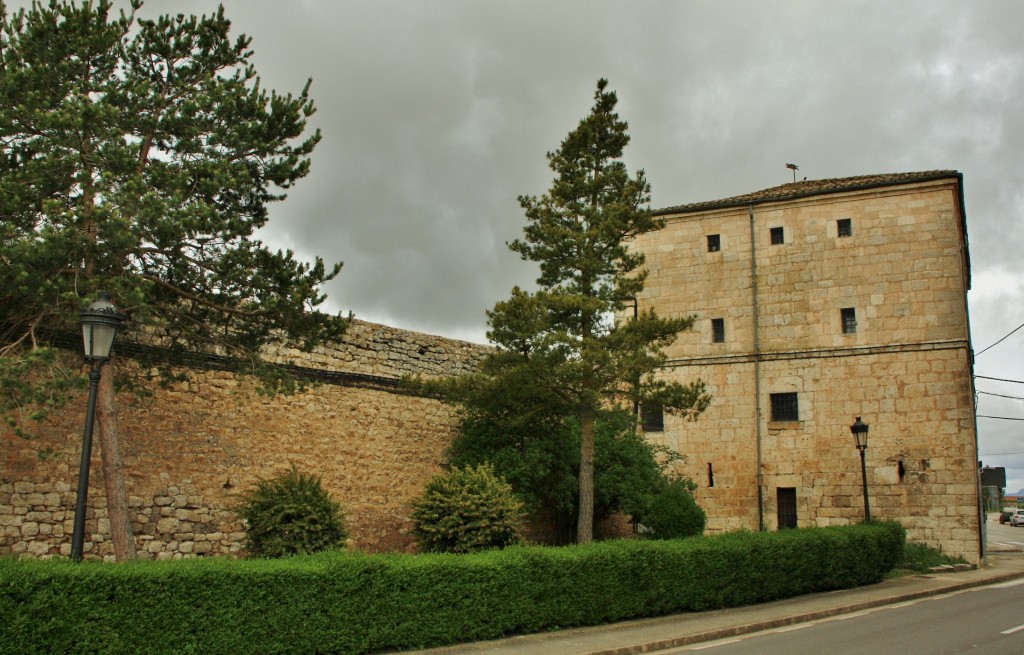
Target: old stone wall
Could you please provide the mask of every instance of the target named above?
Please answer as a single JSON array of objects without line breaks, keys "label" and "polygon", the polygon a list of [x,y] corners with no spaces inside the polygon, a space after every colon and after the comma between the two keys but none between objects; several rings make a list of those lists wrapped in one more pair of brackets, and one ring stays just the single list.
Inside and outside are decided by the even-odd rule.
[{"label": "old stone wall", "polygon": [[[232,508],[259,478],[271,476],[293,465],[302,472],[322,475],[323,485],[343,507],[353,547],[371,551],[410,550],[410,504],[440,467],[456,426],[451,407],[435,399],[411,393],[397,383],[402,375],[446,376],[472,370],[486,349],[481,346],[355,321],[342,342],[308,355],[284,350],[275,355],[278,361],[326,373],[350,375],[314,384],[297,394],[268,397],[250,382],[223,371],[193,369],[188,380],[163,389],[153,381],[143,394],[118,393],[118,406],[127,485],[138,549],[142,557],[159,558],[238,553],[244,534]],[[28,553],[39,556],[69,554],[85,404],[85,396],[71,398],[59,414],[39,427],[32,439],[22,439],[5,428],[0,434],[0,553]],[[112,557],[98,444],[94,447],[86,528],[85,557]],[[132,363],[121,360],[113,369],[122,378]]]},{"label": "old stone wall", "polygon": [[[857,415],[870,423],[866,465],[872,518],[898,521],[908,529],[908,539],[941,547],[943,551],[976,558],[978,549],[975,466],[968,362],[963,350],[952,349],[762,362],[762,405],[767,415],[761,432],[761,463],[764,522],[767,529],[778,528],[778,489],[794,489],[798,527],[842,525],[864,521],[860,460],[849,427]],[[709,532],[758,528],[758,436],[756,427],[755,380],[751,361],[724,365],[675,368],[672,374],[680,379],[703,378],[715,400],[697,422],[668,414],[663,433],[648,433],[648,437],[678,450],[685,456],[677,471],[698,483],[697,501],[707,511]],[[770,393],[797,391],[800,417],[798,421],[770,421]]]}]

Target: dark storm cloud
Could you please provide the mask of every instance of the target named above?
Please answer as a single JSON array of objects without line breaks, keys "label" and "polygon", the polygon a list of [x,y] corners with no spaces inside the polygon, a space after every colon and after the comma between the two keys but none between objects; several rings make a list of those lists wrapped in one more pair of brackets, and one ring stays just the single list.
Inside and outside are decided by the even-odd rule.
[{"label": "dark storm cloud", "polygon": [[[974,344],[980,350],[1023,322],[1021,253],[1024,249],[1024,111],[1024,51],[1019,36],[1024,6],[1014,1],[976,3],[936,0],[894,3],[837,1],[735,2],[478,2],[434,1],[224,0],[225,11],[237,30],[253,36],[256,66],[268,87],[296,93],[310,76],[324,140],[314,153],[312,173],[274,207],[264,237],[269,244],[346,263],[338,279],[328,287],[330,308],[403,328],[483,341],[486,311],[515,285],[530,285],[536,271],[504,246],[521,234],[524,219],[515,197],[546,193],[551,179],[545,157],[589,110],[596,79],[606,76],[620,97],[620,115],[630,123],[629,166],[647,170],[655,207],[716,199],[786,183],[792,177],[784,162],[800,164],[799,177],[817,178],[937,169],[963,171],[974,281],[970,299]],[[1024,487],[1024,449],[1019,422],[979,418],[982,460],[1010,467],[1010,488]],[[978,374],[1024,380],[1024,329],[977,360]],[[979,414],[1024,418],[1024,401],[980,394]],[[217,3],[204,0],[150,0],[142,12],[211,12]],[[1024,385],[978,380],[978,390],[1024,397]]]}]

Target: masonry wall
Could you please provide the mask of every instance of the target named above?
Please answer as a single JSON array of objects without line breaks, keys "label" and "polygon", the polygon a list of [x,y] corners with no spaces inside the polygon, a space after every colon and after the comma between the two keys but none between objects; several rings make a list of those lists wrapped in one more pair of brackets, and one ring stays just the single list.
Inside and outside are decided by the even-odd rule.
[{"label": "masonry wall", "polygon": [[[858,523],[864,519],[860,460],[849,427],[857,415],[871,423],[866,458],[872,518],[897,520],[907,526],[909,539],[942,547],[945,552],[977,557],[978,546],[974,447],[972,441],[973,417],[969,409],[968,363],[961,350],[945,349],[922,352],[776,361],[763,364],[762,406],[767,408],[771,391],[798,391],[800,421],[764,421],[761,438],[764,521],[766,529],[778,529],[778,488],[795,488],[799,527]],[[680,451],[685,457],[678,470],[698,483],[697,500],[709,515],[709,532],[759,528],[754,368],[752,362],[694,368],[680,367],[673,371],[681,379],[703,378],[715,400],[697,422],[667,415],[664,433],[649,433],[648,437]]]},{"label": "masonry wall", "polygon": [[[402,375],[446,376],[472,370],[485,349],[480,346],[356,321],[342,342],[308,355],[286,350],[275,355],[280,361],[324,371],[356,373],[355,378],[316,384],[295,395],[267,397],[248,382],[221,371],[192,371],[190,380],[165,389],[150,384],[151,396],[118,394],[119,417],[129,498],[140,556],[159,559],[240,552],[244,534],[232,508],[259,477],[268,477],[294,464],[302,472],[322,475],[324,486],[343,507],[353,547],[371,551],[410,550],[409,507],[429,478],[438,473],[456,426],[451,408],[438,400],[410,394],[396,383]],[[85,400],[72,397],[60,414],[39,428],[35,437],[27,441],[6,430],[0,433],[0,553],[69,554]],[[94,447],[86,529],[85,557],[112,558],[98,444]]]},{"label": "masonry wall", "polygon": [[[679,470],[699,483],[698,500],[708,513],[708,530],[777,528],[779,488],[796,490],[798,526],[831,525],[862,521],[864,514],[859,457],[849,427],[859,415],[870,425],[867,469],[872,517],[901,521],[911,537],[977,562],[979,551],[977,457],[966,299],[968,280],[966,250],[955,178],[669,215],[665,229],[640,237],[634,246],[645,252],[650,273],[639,309],[652,306],[666,316],[696,316],[695,330],[682,334],[668,352],[670,361],[664,376],[685,382],[701,377],[715,397],[711,406],[695,423],[667,415],[664,432],[648,434],[685,454]],[[799,421],[772,421],[771,394],[797,393]],[[855,309],[856,332],[844,334],[841,309]],[[725,341],[714,343],[711,324],[711,319],[724,318]],[[849,218],[853,235],[840,238],[836,222]],[[783,228],[784,244],[771,244],[770,228]],[[720,251],[708,252],[707,235],[719,234]]]}]

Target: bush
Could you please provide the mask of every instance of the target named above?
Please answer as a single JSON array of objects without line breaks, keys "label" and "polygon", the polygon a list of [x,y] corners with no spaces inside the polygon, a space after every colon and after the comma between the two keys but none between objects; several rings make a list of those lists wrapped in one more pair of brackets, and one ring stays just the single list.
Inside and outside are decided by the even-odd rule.
[{"label": "bush", "polygon": [[895,568],[902,571],[920,573],[927,573],[932,567],[965,563],[964,558],[947,556],[938,549],[933,548],[924,544],[907,542],[904,547],[902,558]]},{"label": "bush", "polygon": [[[490,463],[496,472],[509,482],[531,516],[531,521],[554,544],[572,543],[576,536],[579,481],[580,427],[570,408],[562,407],[550,395],[536,394],[534,389],[525,383],[511,387],[499,385],[463,410],[462,424],[448,454],[453,467]],[[633,414],[620,410],[601,410],[595,418],[594,511],[595,526],[616,513],[634,515],[666,481],[666,469],[680,457],[678,453],[655,445],[633,430]]]},{"label": "bush", "polygon": [[282,557],[303,553],[311,553],[343,546],[347,536],[339,504],[333,501],[323,487],[319,476],[300,474],[293,465],[292,469],[269,480],[261,480],[255,489],[244,497],[238,513],[246,526],[246,546],[251,556],[267,558]]},{"label": "bush", "polygon": [[685,479],[675,479],[667,482],[662,489],[651,498],[646,508],[634,517],[647,529],[646,536],[657,539],[670,539],[690,537],[702,534],[706,524],[706,514],[693,497],[690,488],[691,482]]},{"label": "bush", "polygon": [[795,529],[776,532],[739,532],[696,539],[655,541],[615,540],[563,548],[519,547],[468,555],[371,555],[338,551],[285,559],[236,561],[225,558],[199,558],[162,562],[138,561],[112,566],[97,562],[0,557],[0,653],[57,653],[259,655],[272,653],[352,655],[414,649],[649,616],[738,606],[879,582],[900,558],[906,534],[900,524],[875,522],[851,526]]},{"label": "bush", "polygon": [[514,496],[511,486],[495,474],[490,464],[482,464],[475,467],[456,468],[448,476],[437,476],[428,483],[424,496],[415,503],[413,510],[414,532],[421,549],[427,552],[467,553],[522,543],[522,503]]}]

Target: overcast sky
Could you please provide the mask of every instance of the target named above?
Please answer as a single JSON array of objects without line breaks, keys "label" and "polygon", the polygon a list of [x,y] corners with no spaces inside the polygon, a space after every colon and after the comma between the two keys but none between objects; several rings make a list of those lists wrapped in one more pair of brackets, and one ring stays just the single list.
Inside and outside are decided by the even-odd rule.
[{"label": "overcast sky", "polygon": [[[723,198],[791,182],[790,161],[809,179],[943,169],[963,172],[974,285],[969,296],[974,347],[979,352],[1023,323],[1024,179],[1024,4],[1015,0],[976,2],[933,0],[894,2],[817,1],[679,2],[365,0],[224,0],[225,12],[237,31],[252,35],[256,66],[267,87],[297,93],[309,76],[318,110],[312,121],[325,135],[314,154],[312,171],[272,213],[264,238],[271,245],[345,264],[340,276],[328,287],[329,309],[402,328],[484,343],[486,312],[516,284],[530,286],[537,272],[504,245],[520,235],[525,221],[516,196],[545,194],[552,178],[545,157],[589,110],[597,78],[606,77],[619,96],[619,113],[630,125],[629,167],[646,169],[655,208]],[[1024,421],[978,418],[981,460],[1008,469],[1008,492],[1024,487]],[[1024,381],[1024,329],[976,358],[977,375]],[[1024,384],[978,379],[978,414],[1024,419]],[[141,13],[209,13],[217,7],[214,0],[149,0]]]}]

